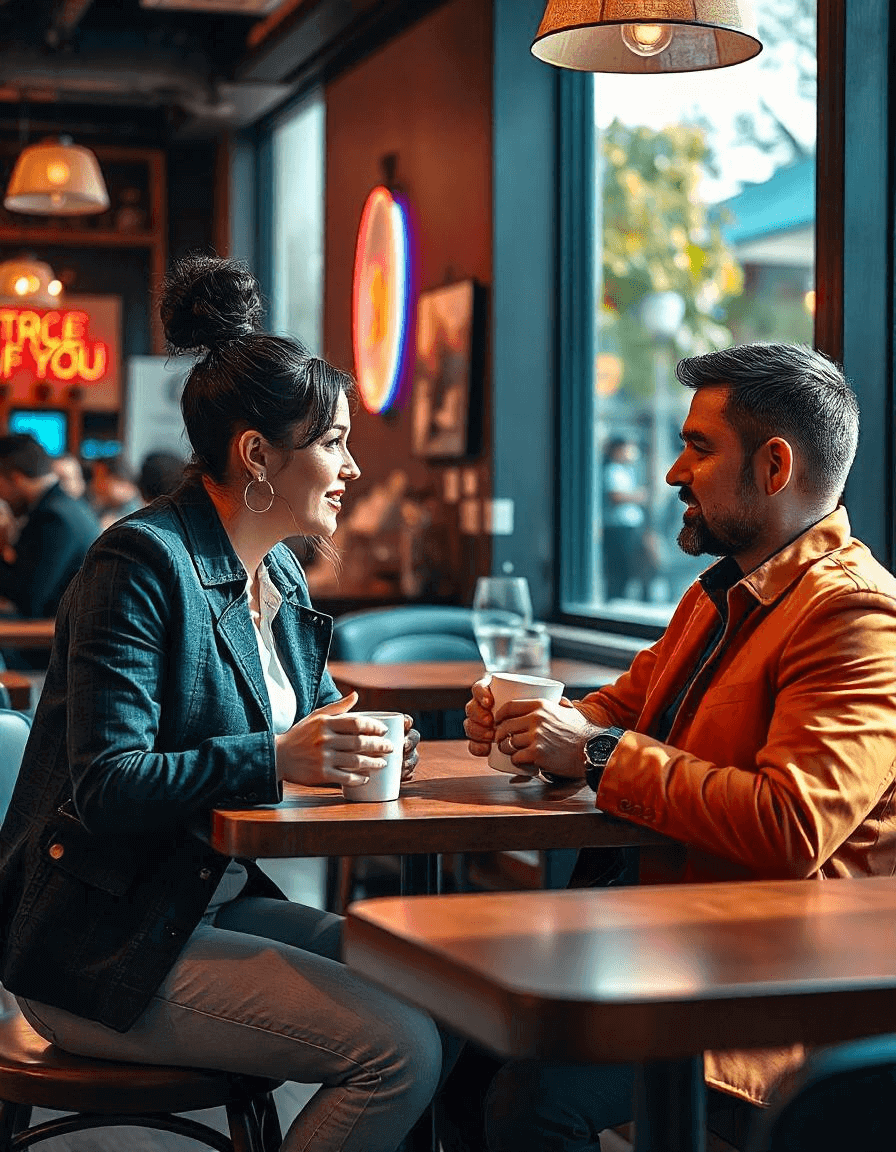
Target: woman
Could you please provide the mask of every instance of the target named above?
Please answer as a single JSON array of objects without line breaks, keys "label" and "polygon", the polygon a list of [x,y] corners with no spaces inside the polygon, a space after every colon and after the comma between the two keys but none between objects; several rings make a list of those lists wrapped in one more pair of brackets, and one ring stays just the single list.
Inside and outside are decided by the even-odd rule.
[{"label": "woman", "polygon": [[[431,1019],[355,976],[339,963],[340,918],[286,901],[253,862],[226,861],[193,834],[214,807],[277,803],[284,781],[334,785],[362,782],[390,747],[381,724],[349,712],[357,697],[341,699],[325,667],[332,620],[310,609],[303,572],[282,539],[299,533],[325,542],[334,532],[345,486],[360,474],[348,448],[350,379],[292,342],[261,331],[258,286],[242,265],[210,258],[191,258],[167,279],[161,312],[171,350],[201,352],[185,384],[181,408],[193,449],[192,475],[181,488],[109,529],[92,549],[61,603],[53,654],[14,796],[0,835],[0,930],[3,982],[36,1030],[74,1054],[210,1068],[323,1084],[287,1132],[282,1148],[392,1152],[419,1116],[435,1089],[441,1066],[440,1038]],[[418,736],[410,731],[405,743],[405,773],[413,771]]]}]

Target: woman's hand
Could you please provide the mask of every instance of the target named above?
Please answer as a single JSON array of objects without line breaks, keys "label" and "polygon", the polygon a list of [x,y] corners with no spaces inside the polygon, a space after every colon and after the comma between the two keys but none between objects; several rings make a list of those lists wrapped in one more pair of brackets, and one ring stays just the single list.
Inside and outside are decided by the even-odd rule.
[{"label": "woman's hand", "polygon": [[[279,779],[305,785],[356,785],[368,782],[370,770],[385,766],[384,755],[392,750],[384,725],[373,717],[351,713],[350,709],[357,703],[357,692],[352,692],[348,696],[315,710],[287,731],[275,737],[276,770]],[[414,765],[416,761],[416,749],[414,745]],[[406,717],[406,730],[410,726]]]},{"label": "woman's hand", "polygon": [[418,746],[420,739],[420,733],[412,727],[412,716],[404,714],[404,725],[405,737],[403,751],[403,759],[401,779],[405,781],[411,779],[419,760]]},{"label": "woman's hand", "polygon": [[465,707],[466,718],[464,722],[464,729],[468,739],[469,752],[477,756],[488,756],[495,737],[494,717],[493,713],[494,699],[490,690],[488,679],[484,678],[472,684],[473,697]]}]

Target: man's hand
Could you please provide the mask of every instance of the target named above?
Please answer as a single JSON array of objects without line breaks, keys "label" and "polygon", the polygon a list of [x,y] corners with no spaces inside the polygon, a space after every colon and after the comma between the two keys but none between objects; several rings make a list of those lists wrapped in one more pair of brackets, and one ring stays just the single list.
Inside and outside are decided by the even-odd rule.
[{"label": "man's hand", "polygon": [[465,707],[466,718],[464,722],[464,729],[468,739],[468,747],[472,755],[484,757],[489,754],[494,738],[494,718],[492,710],[494,706],[494,699],[490,690],[488,679],[481,679],[472,685],[473,695]]},{"label": "man's hand", "polygon": [[595,726],[564,697],[558,704],[542,700],[525,700],[511,701],[500,710],[496,718],[495,739],[500,751],[510,756],[513,763],[523,771],[545,770],[553,775],[579,780],[584,779],[585,768],[583,751],[585,742],[596,730]]},{"label": "man's hand", "polygon": [[526,774],[543,768],[552,774],[579,780],[584,778],[584,743],[598,729],[564,697],[558,704],[537,700],[512,701],[501,709],[497,717],[493,715],[494,699],[484,678],[472,686],[473,697],[466,705],[465,731],[471,755],[487,756],[494,742]]}]

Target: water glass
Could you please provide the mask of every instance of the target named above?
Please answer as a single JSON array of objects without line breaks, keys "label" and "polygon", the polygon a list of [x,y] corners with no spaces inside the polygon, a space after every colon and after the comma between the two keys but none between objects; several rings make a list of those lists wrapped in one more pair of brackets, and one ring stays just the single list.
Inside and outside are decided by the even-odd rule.
[{"label": "water glass", "polygon": [[549,676],[551,668],[550,661],[551,652],[550,643],[550,636],[544,624],[536,623],[516,634],[513,643],[513,670],[537,676]]},{"label": "water glass", "polygon": [[516,637],[532,624],[532,608],[527,580],[522,577],[483,577],[477,581],[473,604],[473,627],[477,642],[486,670],[492,672],[508,671],[514,667],[514,648]]}]

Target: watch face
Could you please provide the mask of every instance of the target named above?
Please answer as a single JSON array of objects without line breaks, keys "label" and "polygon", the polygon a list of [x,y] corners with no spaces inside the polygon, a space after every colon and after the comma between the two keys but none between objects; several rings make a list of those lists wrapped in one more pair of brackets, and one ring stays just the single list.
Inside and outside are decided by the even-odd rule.
[{"label": "watch face", "polygon": [[592,762],[604,763],[614,749],[618,741],[615,737],[603,735],[599,735],[590,739],[586,746],[588,757]]}]

